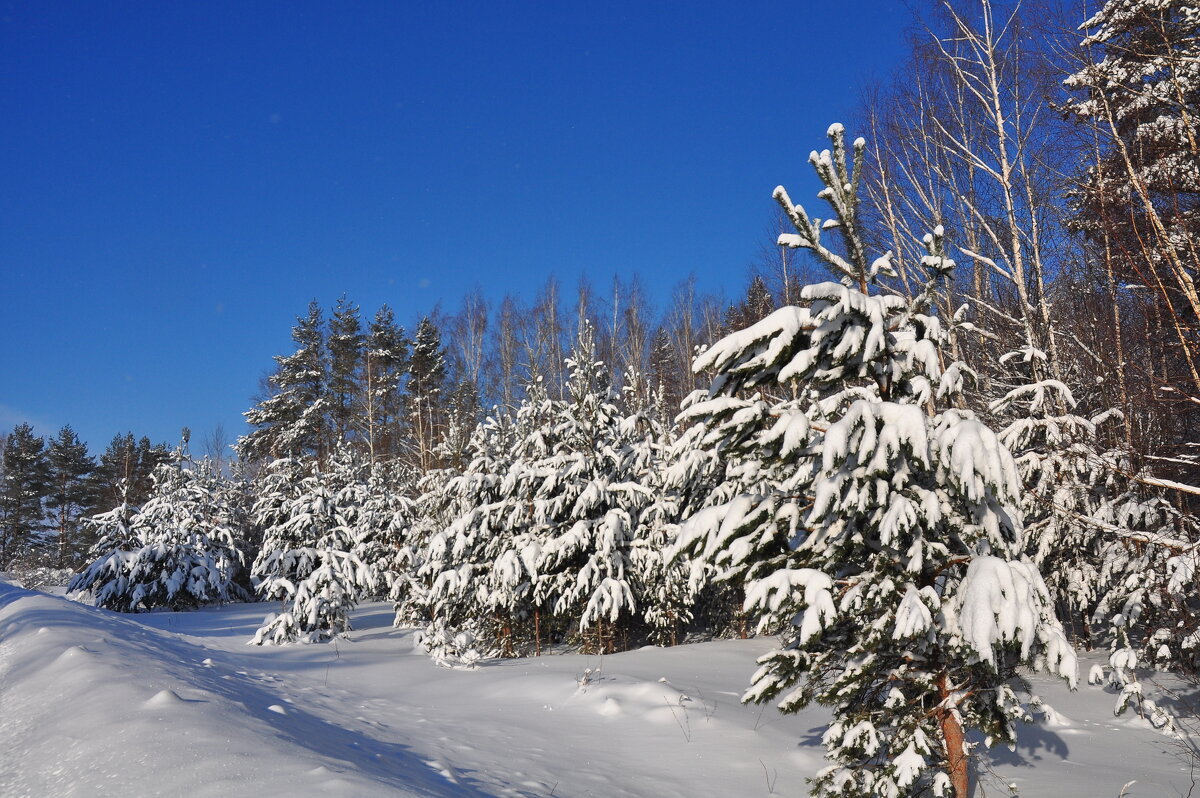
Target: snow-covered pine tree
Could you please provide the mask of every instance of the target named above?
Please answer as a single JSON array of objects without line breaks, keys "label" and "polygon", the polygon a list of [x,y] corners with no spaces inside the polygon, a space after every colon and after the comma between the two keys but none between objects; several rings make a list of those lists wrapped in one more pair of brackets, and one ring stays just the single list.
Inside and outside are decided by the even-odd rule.
[{"label": "snow-covered pine tree", "polygon": [[[1100,57],[1066,79],[1066,85],[1083,93],[1070,107],[1078,116],[1100,120],[1111,136],[1106,159],[1091,176],[1090,191],[1100,190],[1100,180],[1109,179],[1108,190],[1126,198],[1142,193],[1154,204],[1168,226],[1196,232],[1200,227],[1193,214],[1195,197],[1200,191],[1200,13],[1191,0],[1109,0],[1080,27],[1087,33],[1081,45]],[[1177,192],[1186,197],[1179,203],[1160,201]],[[1177,243],[1188,248],[1185,239]]]},{"label": "snow-covered pine tree", "polygon": [[[1163,496],[1163,490],[1130,479],[1124,492],[1105,499],[1095,516],[1105,532],[1097,560],[1100,568],[1099,595],[1093,621],[1110,626],[1112,679],[1120,688],[1135,681],[1133,668],[1140,663],[1159,668],[1180,667],[1193,671],[1200,663],[1200,619],[1196,599],[1200,583],[1200,532],[1195,517],[1181,511]],[[1127,461],[1116,466],[1129,469]],[[1138,474],[1137,478],[1148,479],[1148,475]]]},{"label": "snow-covered pine tree", "polygon": [[[748,620],[743,610],[745,584],[781,566],[788,558],[801,515],[798,499],[812,457],[807,447],[809,425],[827,423],[825,406],[837,407],[837,395],[820,403],[813,391],[802,391],[802,398],[773,399],[762,380],[746,376],[719,393],[700,390],[685,398],[677,422],[684,430],[669,450],[664,483],[678,505],[678,518],[688,521],[671,550],[670,558],[689,565],[689,589],[695,597],[695,613],[705,627],[717,634],[748,635]],[[773,377],[764,375],[768,389]]]},{"label": "snow-covered pine tree", "polygon": [[[798,385],[817,393],[824,420],[789,419],[781,436],[785,447],[803,447],[809,456],[764,513],[762,498],[734,498],[718,523],[702,522],[690,528],[684,543],[701,558],[747,571],[747,607],[768,625],[787,623],[781,648],[762,657],[746,700],[777,700],[785,712],[816,702],[831,707],[835,718],[823,737],[832,764],[813,779],[817,794],[851,796],[950,795],[967,798],[969,765],[968,730],[981,729],[990,743],[1015,740],[1014,720],[1028,715],[1011,684],[1024,664],[1075,680],[1075,660],[1036,567],[1019,557],[1023,544],[1015,463],[995,434],[967,411],[935,405],[961,383],[961,366],[943,366],[942,325],[928,310],[930,293],[954,266],[944,255],[941,229],[926,237],[928,288],[912,301],[871,289],[878,273],[890,269],[889,256],[870,261],[858,225],[857,198],[865,141],[859,138],[849,153],[841,125],[829,129],[832,149],[809,156],[835,217],[823,223],[792,202],[782,186],[774,194],[797,232],[780,236],[780,245],[809,249],[839,281],[805,286],[802,307],[787,307],[713,345],[694,366],[716,372],[710,395],[716,399],[759,384]],[[782,517],[797,529],[784,552],[772,527]],[[823,230],[841,233],[841,253],[822,241]]]},{"label": "snow-covered pine tree", "polygon": [[[1096,158],[1079,177],[1075,223],[1102,252],[1115,320],[1120,318],[1117,296],[1147,316],[1155,331],[1142,344],[1162,360],[1161,373],[1150,380],[1164,383],[1152,394],[1154,403],[1167,402],[1158,415],[1171,439],[1153,441],[1173,455],[1188,457],[1196,421],[1195,399],[1200,393],[1200,349],[1193,331],[1200,312],[1200,291],[1196,277],[1200,262],[1200,82],[1200,9],[1193,0],[1109,0],[1080,27],[1086,34],[1080,43],[1085,65],[1063,82],[1077,94],[1066,107],[1089,126]],[[1135,296],[1126,290],[1134,286],[1148,289]]]},{"label": "snow-covered pine tree", "polygon": [[269,379],[274,393],[244,414],[254,430],[238,440],[238,455],[247,460],[314,455],[321,459],[328,452],[330,435],[327,420],[330,404],[328,393],[329,365],[326,351],[323,313],[315,300],[310,303],[306,317],[298,317],[291,334],[297,350],[290,356],[276,356],[277,370]]},{"label": "snow-covered pine tree", "polygon": [[85,519],[84,524],[96,539],[87,555],[87,565],[71,579],[66,589],[68,596],[86,591],[91,593],[96,606],[123,612],[134,612],[128,577],[129,561],[144,543],[133,528],[133,521],[138,509],[128,503],[128,483],[122,480],[116,487],[122,499],[121,503],[113,509]]},{"label": "snow-covered pine tree", "polygon": [[645,410],[633,412],[622,420],[622,435],[629,443],[625,472],[627,480],[645,489],[652,499],[635,515],[635,527],[629,555],[632,566],[632,590],[652,642],[664,645],[678,645],[683,631],[692,619],[695,596],[689,585],[689,564],[681,558],[672,560],[670,550],[678,536],[680,515],[678,497],[666,484],[667,459],[670,449],[667,430],[657,421],[663,417],[661,402],[661,387],[651,388]]},{"label": "snow-covered pine tree", "polygon": [[552,426],[553,444],[547,456],[531,465],[534,523],[543,530],[544,540],[536,567],[535,598],[550,605],[555,615],[578,625],[586,646],[602,652],[615,650],[618,632],[635,618],[638,609],[632,586],[632,565],[630,558],[638,516],[653,499],[649,490],[631,479],[631,439],[640,432],[636,420],[627,425],[613,400],[611,371],[598,359],[592,326],[581,319],[575,347],[566,362],[569,371],[567,400],[560,405]]},{"label": "snow-covered pine tree", "polygon": [[482,656],[512,656],[516,649],[511,618],[501,616],[492,599],[497,596],[489,584],[496,552],[505,548],[512,530],[494,523],[501,500],[500,488],[506,473],[512,471],[515,440],[513,421],[499,414],[477,425],[463,453],[466,463],[461,472],[448,471],[421,500],[436,521],[425,536],[418,577],[426,588],[422,596],[426,623],[419,639],[430,655],[442,665],[473,664]]},{"label": "snow-covered pine tree", "polygon": [[124,611],[150,610],[162,606],[176,611],[245,597],[237,581],[245,558],[237,543],[242,531],[235,526],[237,519],[219,500],[218,485],[221,478],[209,461],[193,462],[179,450],[173,463],[160,465],[155,469],[153,494],[135,514],[125,504],[96,521],[109,527],[93,550],[94,561],[72,581],[69,591],[91,590],[98,606]]},{"label": "snow-covered pine tree", "polygon": [[540,609],[532,596],[536,562],[541,550],[539,530],[533,519],[533,483],[531,464],[547,456],[549,426],[558,403],[551,401],[539,379],[526,388],[526,394],[513,418],[498,410],[475,429],[466,451],[467,464],[461,472],[441,481],[420,500],[437,521],[424,540],[419,577],[428,587],[424,597],[427,623],[421,640],[434,658],[445,664],[472,662],[483,656],[515,656],[538,650],[540,638]]},{"label": "snow-covered pine tree", "polygon": [[1092,645],[1090,624],[1103,590],[1101,582],[1101,549],[1107,537],[1104,524],[1097,519],[1104,497],[1118,473],[1098,445],[1097,426],[1114,417],[1109,411],[1090,419],[1075,414],[1076,401],[1069,388],[1060,381],[1047,378],[1041,365],[1047,357],[1042,351],[1027,346],[998,358],[1007,368],[1011,387],[1002,397],[990,403],[989,410],[1007,425],[999,432],[1000,441],[1013,453],[1022,484],[1021,501],[1028,555],[1043,574],[1060,617],[1079,624],[1075,634],[1089,649]]},{"label": "snow-covered pine tree", "polygon": [[[353,553],[354,541],[353,520],[357,507],[337,505],[336,497],[347,482],[345,458],[334,457],[327,472],[316,471],[300,479],[289,496],[281,478],[279,487],[256,505],[256,520],[265,527],[263,546],[254,565],[253,575],[257,590],[263,598],[281,600],[281,612],[269,615],[250,642],[260,645],[264,643],[321,642],[346,634],[350,629],[348,613],[355,606],[361,586],[372,584],[372,570]],[[272,466],[282,476],[297,467],[287,460]]]},{"label": "snow-covered pine tree", "polygon": [[367,467],[366,489],[357,515],[352,553],[371,568],[374,578],[372,586],[359,585],[363,590],[362,597],[382,598],[390,595],[397,576],[397,552],[408,536],[409,529],[414,522],[415,510],[414,502],[405,492],[409,476],[406,470],[394,464],[377,463]]}]

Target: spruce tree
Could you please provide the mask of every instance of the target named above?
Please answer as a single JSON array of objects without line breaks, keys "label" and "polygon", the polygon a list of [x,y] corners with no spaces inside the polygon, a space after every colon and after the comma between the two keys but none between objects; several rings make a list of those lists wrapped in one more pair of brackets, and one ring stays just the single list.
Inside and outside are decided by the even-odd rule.
[{"label": "spruce tree", "polygon": [[[467,446],[466,464],[460,473],[434,472],[426,482],[427,490],[419,501],[426,525],[416,527],[413,545],[419,550],[417,578],[405,591],[411,603],[420,606],[424,621],[421,642],[433,658],[443,664],[470,664],[484,656],[514,656],[538,651],[549,619],[533,593],[543,538],[543,526],[535,519],[533,498],[537,483],[535,464],[550,453],[554,413],[559,404],[549,398],[539,379],[528,386],[514,418],[500,412],[478,425]],[[398,623],[403,605],[398,604]]]},{"label": "spruce tree", "polygon": [[1091,620],[1106,590],[1102,580],[1102,547],[1109,536],[1100,517],[1107,493],[1121,492],[1122,471],[1109,452],[1100,451],[1098,429],[1115,415],[1109,411],[1089,419],[1075,413],[1077,404],[1072,392],[1061,382],[1043,377],[1044,370],[1037,367],[1047,356],[1039,350],[1025,347],[1000,357],[999,362],[1008,366],[1006,393],[991,403],[988,409],[1007,425],[999,431],[999,438],[1013,453],[1021,480],[1021,508],[1025,525],[1026,549],[1032,561],[1046,576],[1047,586],[1061,617],[1079,623],[1078,635],[1088,648],[1092,647]]},{"label": "spruce tree", "polygon": [[134,529],[134,519],[138,509],[128,503],[128,484],[123,482],[116,486],[121,501],[111,510],[86,518],[83,525],[89,530],[88,536],[95,541],[89,549],[85,567],[73,577],[67,587],[67,596],[82,591],[90,591],[96,605],[121,612],[134,612],[133,597],[129,582],[130,561],[145,543]]},{"label": "spruce tree", "polygon": [[153,473],[158,464],[170,461],[170,452],[165,445],[154,445],[144,436],[139,440],[131,433],[115,435],[99,458],[91,478],[91,492],[93,500],[88,513],[93,515],[127,502],[136,506],[148,497],[153,485]]},{"label": "spruce tree", "polygon": [[[782,647],[761,657],[746,700],[778,700],[781,710],[793,711],[815,702],[832,708],[834,718],[823,739],[832,763],[812,781],[817,794],[851,796],[950,795],[967,798],[969,765],[968,730],[980,729],[990,742],[1015,742],[1014,721],[1029,714],[1010,684],[1023,664],[1075,680],[1075,661],[1036,567],[1019,556],[1024,545],[1015,463],[997,436],[967,410],[938,408],[961,384],[961,367],[944,363],[942,322],[929,311],[932,292],[954,265],[944,254],[941,229],[925,237],[927,288],[913,300],[878,292],[878,273],[890,271],[890,257],[869,260],[859,224],[857,192],[866,142],[859,138],[849,152],[840,124],[829,130],[833,149],[809,156],[835,217],[823,223],[792,202],[782,186],[774,194],[796,231],[779,237],[782,245],[810,250],[838,280],[804,287],[801,307],[784,307],[748,329],[729,335],[698,358],[695,368],[716,373],[709,395],[714,401],[755,385],[802,388],[815,392],[820,411],[789,418],[778,445],[805,453],[791,479],[764,487],[776,498],[738,497],[686,527],[683,546],[724,570],[741,570],[746,580],[746,607],[770,627],[784,626]],[[828,230],[841,234],[839,250],[821,239]],[[711,430],[717,440],[742,429],[733,425]],[[779,528],[794,530],[781,548]]]}]

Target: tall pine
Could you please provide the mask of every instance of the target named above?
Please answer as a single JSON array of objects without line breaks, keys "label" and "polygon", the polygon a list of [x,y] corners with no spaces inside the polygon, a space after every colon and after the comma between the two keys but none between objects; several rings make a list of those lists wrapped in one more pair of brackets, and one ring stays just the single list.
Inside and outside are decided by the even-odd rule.
[{"label": "tall pine", "polygon": [[47,456],[49,489],[46,499],[46,506],[55,534],[55,556],[58,567],[66,567],[87,549],[82,546],[81,525],[83,516],[92,501],[92,483],[89,478],[95,468],[95,462],[88,454],[86,445],[68,424],[48,443]]},{"label": "tall pine", "polygon": [[41,541],[44,525],[43,501],[50,490],[50,478],[45,441],[34,433],[33,428],[26,422],[16,425],[3,444],[3,468],[0,474],[0,567],[5,567],[11,559]]},{"label": "tall pine", "polygon": [[254,430],[238,440],[239,456],[249,460],[310,455],[323,458],[328,454],[331,436],[328,427],[328,414],[331,408],[328,394],[329,374],[323,314],[315,300],[310,303],[306,316],[298,318],[291,334],[297,350],[290,356],[276,356],[277,369],[269,379],[273,393],[244,415]]}]

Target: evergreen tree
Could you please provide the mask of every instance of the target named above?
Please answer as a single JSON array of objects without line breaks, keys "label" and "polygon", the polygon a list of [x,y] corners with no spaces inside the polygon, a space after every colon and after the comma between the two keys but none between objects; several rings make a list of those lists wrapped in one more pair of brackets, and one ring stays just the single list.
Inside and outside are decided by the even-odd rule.
[{"label": "evergreen tree", "polygon": [[456,383],[448,398],[446,414],[448,427],[438,448],[441,461],[455,469],[462,468],[467,446],[472,433],[479,423],[481,414],[479,392],[474,382],[464,377]]},{"label": "evergreen tree", "polygon": [[621,436],[627,441],[625,472],[627,482],[641,487],[649,501],[638,502],[643,507],[634,515],[635,527],[629,554],[631,566],[631,586],[642,619],[649,628],[651,637],[657,644],[674,645],[680,642],[680,634],[692,619],[695,596],[689,585],[687,564],[681,560],[671,560],[670,547],[678,539],[680,514],[678,497],[667,485],[666,473],[670,448],[664,427],[658,420],[661,416],[661,392],[653,390],[648,408],[643,412],[634,412],[622,420]]},{"label": "evergreen tree", "polygon": [[434,466],[433,451],[445,427],[445,388],[447,369],[444,350],[439,330],[427,315],[418,324],[412,345],[405,399],[414,453],[413,462],[420,471],[427,471]]},{"label": "evergreen tree", "polygon": [[396,324],[392,310],[385,304],[379,310],[371,323],[365,346],[360,379],[363,405],[358,414],[362,433],[366,439],[373,463],[377,458],[390,459],[398,455],[399,427],[402,421],[401,388],[403,379],[409,368],[408,342],[401,327]]},{"label": "evergreen tree", "polygon": [[1098,520],[1106,492],[1119,492],[1122,470],[1112,460],[1112,454],[1099,452],[1097,427],[1113,415],[1107,412],[1089,420],[1075,413],[1076,401],[1068,387],[1057,380],[1038,378],[1045,371],[1036,367],[1047,358],[1042,351],[1026,347],[998,358],[1010,366],[1010,389],[988,409],[1006,423],[998,438],[1013,453],[1022,484],[1021,501],[1028,555],[1046,576],[1047,586],[1061,617],[1080,622],[1082,643],[1091,648],[1091,621],[1103,594],[1101,549],[1107,536],[1104,523]]},{"label": "evergreen tree", "polygon": [[359,583],[361,597],[380,598],[390,596],[396,577],[395,560],[397,551],[406,538],[415,513],[413,500],[404,494],[405,479],[395,466],[376,463],[369,467],[355,527],[352,553],[371,569],[374,578],[371,584]]},{"label": "evergreen tree", "polygon": [[627,426],[613,400],[611,372],[598,359],[591,324],[583,320],[572,355],[568,359],[568,397],[553,422],[554,442],[547,457],[533,464],[537,479],[533,500],[535,520],[544,526],[542,551],[536,566],[535,596],[551,606],[555,614],[578,624],[581,633],[595,630],[594,650],[614,651],[618,627],[627,626],[637,610],[630,556],[640,511],[651,502],[648,489],[629,479],[631,467],[628,433],[636,431],[636,419]]},{"label": "evergreen tree", "polygon": [[80,536],[82,516],[93,501],[91,475],[96,466],[95,461],[88,454],[86,446],[69,425],[63,427],[56,438],[50,441],[47,452],[49,490],[46,500],[46,508],[52,519],[57,535],[57,547],[56,560],[58,567],[65,567],[86,550]]},{"label": "evergreen tree", "polygon": [[33,428],[26,422],[16,426],[6,439],[3,450],[3,472],[0,484],[0,567],[6,566],[12,558],[27,548],[39,543],[44,526],[43,502],[50,490],[50,475],[44,440],[34,434]]},{"label": "evergreen tree", "polygon": [[754,275],[748,285],[745,298],[739,303],[730,307],[725,316],[724,324],[725,330],[732,331],[746,328],[766,317],[776,308],[776,304],[767,287],[765,280],[759,275]]},{"label": "evergreen tree", "polygon": [[[416,578],[392,595],[397,599],[397,622],[407,613],[410,618],[424,620],[419,642],[440,665],[472,664],[482,656],[511,656],[523,652],[520,642],[524,606],[521,597],[496,589],[492,573],[496,563],[510,551],[514,528],[498,520],[505,517],[504,475],[512,471],[516,441],[514,424],[508,416],[499,415],[478,424],[467,444],[462,472],[436,471],[426,483],[429,489],[418,501],[426,520],[411,543],[421,551],[418,556],[409,558],[417,565]],[[519,592],[528,595],[530,580],[525,579]]]},{"label": "evergreen tree", "polygon": [[362,332],[358,306],[350,304],[344,295],[337,301],[330,320],[328,344],[330,366],[328,391],[332,433],[337,441],[346,441],[353,430],[357,408],[361,405],[360,367],[364,353],[365,337]]},{"label": "evergreen tree", "polygon": [[[555,401],[550,400],[540,380],[530,384],[514,418],[499,413],[477,426],[467,446],[466,465],[460,473],[434,472],[426,482],[427,490],[419,500],[426,526],[417,528],[412,545],[419,550],[417,576],[404,592],[425,620],[420,641],[433,658],[443,664],[470,664],[483,656],[513,656],[539,650],[542,637],[542,614],[533,594],[542,536],[533,515],[534,463],[548,455]],[[405,605],[397,604],[399,622]]]},{"label": "evergreen tree", "polygon": [[135,608],[129,582],[130,561],[141,548],[144,542],[134,530],[134,519],[138,509],[128,503],[128,484],[119,484],[117,488],[121,501],[111,510],[86,518],[84,524],[94,541],[87,555],[88,564],[72,578],[67,587],[67,595],[82,591],[90,591],[97,606],[121,612],[133,612]]},{"label": "evergreen tree", "polygon": [[329,471],[319,471],[294,482],[298,466],[291,461],[279,461],[272,465],[271,491],[265,492],[255,508],[256,522],[265,527],[263,544],[252,570],[257,592],[265,599],[281,600],[281,611],[268,616],[252,640],[254,644],[327,641],[350,631],[349,612],[355,605],[361,586],[374,584],[371,569],[354,554],[354,519],[359,507],[350,504],[338,505],[337,496],[347,499],[344,488],[353,481],[348,460],[341,453],[331,461]]},{"label": "evergreen tree", "polygon": [[92,515],[127,502],[136,505],[146,501],[153,487],[153,473],[158,465],[170,461],[171,451],[163,444],[155,445],[145,436],[137,440],[131,432],[124,435],[116,435],[101,455],[92,476],[92,488],[93,503],[89,510]]},{"label": "evergreen tree", "polygon": [[315,300],[309,304],[307,316],[298,319],[291,335],[297,349],[291,356],[276,356],[277,370],[269,379],[274,393],[245,414],[248,423],[257,428],[237,442],[239,455],[248,460],[293,456],[313,455],[322,460],[328,452],[330,436],[327,417],[331,409],[328,391],[329,371],[325,340],[323,314]]},{"label": "evergreen tree", "polygon": [[[1065,84],[1076,93],[1066,108],[1087,124],[1094,143],[1093,162],[1079,178],[1074,225],[1086,235],[1103,265],[1114,322],[1141,314],[1147,333],[1134,345],[1151,356],[1133,367],[1148,373],[1155,390],[1145,396],[1160,432],[1144,445],[1175,455],[1174,467],[1192,459],[1189,452],[1200,422],[1194,399],[1200,392],[1200,349],[1194,332],[1200,320],[1200,287],[1196,286],[1200,263],[1200,83],[1200,11],[1193,0],[1109,0],[1082,26],[1085,66],[1066,79]],[[1125,383],[1126,351],[1118,339],[1116,355],[1122,405],[1128,405]],[[1134,297],[1125,290],[1134,286],[1148,289]],[[1187,469],[1187,481],[1195,478],[1195,467]]]},{"label": "evergreen tree", "polygon": [[[819,795],[968,795],[968,729],[981,729],[990,741],[1015,742],[1014,720],[1028,713],[1009,684],[1021,664],[1043,668],[1074,682],[1075,657],[1057,621],[1044,583],[1033,564],[1018,558],[1024,544],[1017,495],[1017,473],[1010,454],[990,430],[966,410],[935,408],[961,385],[961,367],[942,365],[942,325],[928,310],[932,291],[954,266],[943,254],[941,229],[926,237],[927,289],[912,300],[871,291],[878,272],[890,270],[890,257],[869,261],[858,224],[857,191],[866,141],[856,140],[851,161],[840,124],[829,128],[832,149],[809,156],[836,217],[822,224],[793,203],[781,186],[774,194],[797,232],[779,237],[782,245],[809,249],[839,281],[808,285],[801,293],[805,306],[782,308],[757,324],[722,340],[697,359],[696,369],[715,371],[711,397],[730,397],[741,388],[796,382],[817,393],[824,421],[790,417],[780,446],[806,452],[794,477],[778,485],[773,503],[751,496],[737,498],[686,528],[683,547],[748,579],[746,606],[768,626],[785,625],[782,647],[762,657],[747,700],[779,699],[784,712],[816,702],[831,707],[835,718],[823,737],[832,764],[813,781]],[[845,248],[839,253],[822,241],[822,230],[838,230]],[[776,526],[795,529],[782,551]]]},{"label": "evergreen tree", "polygon": [[[1082,43],[1101,57],[1066,79],[1066,85],[1086,93],[1070,106],[1081,117],[1100,120],[1113,136],[1106,157],[1089,178],[1090,209],[1104,211],[1106,203],[1094,195],[1106,188],[1110,193],[1109,202],[1145,190],[1170,228],[1177,226],[1181,234],[1200,232],[1194,212],[1200,199],[1200,60],[1200,12],[1190,0],[1110,0],[1081,27],[1089,33]],[[1105,217],[1107,225],[1116,220]]]},{"label": "evergreen tree", "polygon": [[95,520],[102,536],[90,553],[91,563],[71,581],[68,591],[91,591],[98,606],[125,612],[165,607],[176,611],[245,597],[236,580],[245,560],[237,545],[240,531],[234,527],[238,517],[220,500],[220,475],[210,462],[193,463],[179,450],[173,463],[159,465],[155,470],[153,494],[136,512],[126,502]]}]

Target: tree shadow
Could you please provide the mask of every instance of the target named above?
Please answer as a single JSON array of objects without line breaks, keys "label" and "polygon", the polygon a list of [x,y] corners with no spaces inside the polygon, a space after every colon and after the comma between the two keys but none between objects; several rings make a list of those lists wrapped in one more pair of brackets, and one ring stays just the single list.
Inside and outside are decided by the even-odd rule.
[{"label": "tree shadow", "polygon": [[977,745],[977,750],[981,752],[981,761],[990,766],[1034,767],[1034,763],[1047,759],[1063,760],[1069,756],[1069,749],[1064,738],[1042,723],[1036,722],[1028,724],[1017,723],[1017,744],[1014,750],[1003,744],[988,748],[983,747],[984,736],[976,732],[968,735],[969,741]]}]

